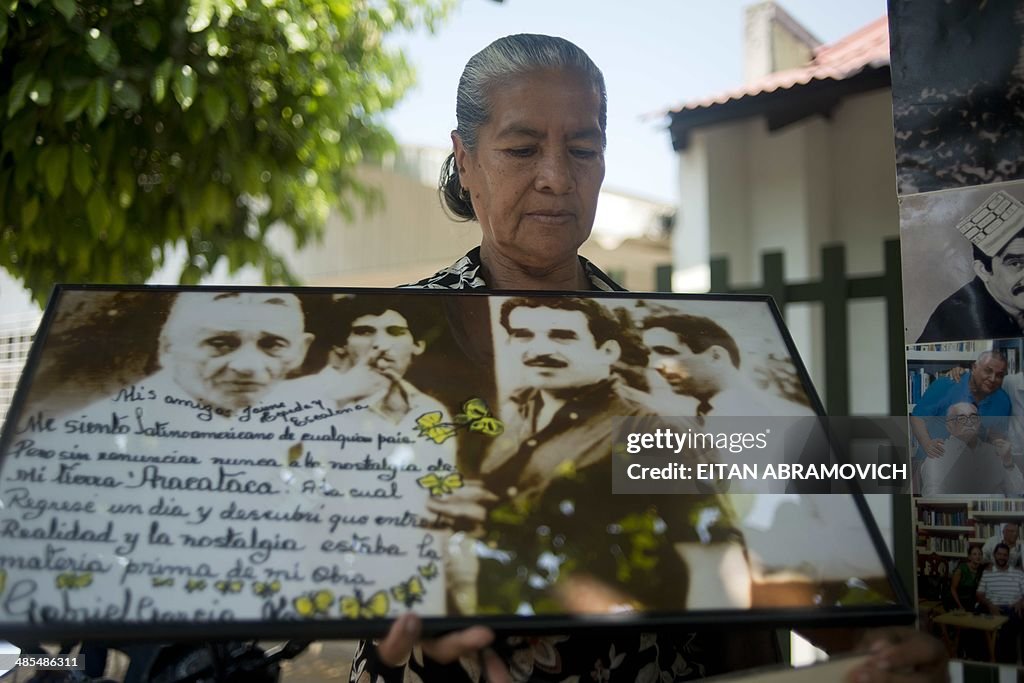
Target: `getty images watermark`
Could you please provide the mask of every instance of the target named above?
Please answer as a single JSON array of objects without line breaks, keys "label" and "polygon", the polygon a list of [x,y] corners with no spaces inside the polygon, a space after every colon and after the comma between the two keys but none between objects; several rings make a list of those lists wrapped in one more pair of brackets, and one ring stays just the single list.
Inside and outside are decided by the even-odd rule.
[{"label": "getty images watermark", "polygon": [[906,417],[720,417],[696,418],[653,417],[649,418],[616,418],[613,440],[613,494],[663,494],[725,492],[736,493],[850,493],[852,482],[864,493],[911,493],[911,472]]}]

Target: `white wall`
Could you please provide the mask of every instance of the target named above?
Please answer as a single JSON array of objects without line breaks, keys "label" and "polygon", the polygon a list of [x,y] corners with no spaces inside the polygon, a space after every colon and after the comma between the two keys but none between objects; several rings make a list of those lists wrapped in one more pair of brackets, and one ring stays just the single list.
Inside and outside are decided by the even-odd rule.
[{"label": "white wall", "polygon": [[[890,93],[886,89],[847,98],[832,113],[831,118],[813,117],[769,134],[762,117],[700,129],[692,133],[690,147],[679,154],[681,219],[673,240],[673,262],[677,272],[690,268],[706,243],[705,256],[729,255],[732,284],[761,283],[761,252],[768,250],[783,251],[787,280],[816,279],[821,276],[820,247],[836,240],[846,244],[849,273],[872,274],[882,271],[884,238],[898,236],[898,225]],[[850,305],[851,413],[875,413],[888,397],[886,358],[884,305],[879,301],[859,301]],[[817,306],[791,306],[786,320],[820,393],[824,394],[822,317]]]}]

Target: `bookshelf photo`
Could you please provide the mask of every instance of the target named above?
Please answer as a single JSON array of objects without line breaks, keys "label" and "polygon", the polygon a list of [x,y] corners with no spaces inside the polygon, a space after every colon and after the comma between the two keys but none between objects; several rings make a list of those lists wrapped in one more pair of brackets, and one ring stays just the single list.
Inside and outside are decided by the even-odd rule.
[{"label": "bookshelf photo", "polygon": [[966,559],[970,545],[976,544],[980,545],[1001,532],[1002,524],[1009,522],[1024,523],[1024,499],[931,498],[915,498],[916,551],[918,556],[918,573],[921,574],[925,563],[931,563],[935,557],[952,559],[947,570],[953,570],[960,559]]}]

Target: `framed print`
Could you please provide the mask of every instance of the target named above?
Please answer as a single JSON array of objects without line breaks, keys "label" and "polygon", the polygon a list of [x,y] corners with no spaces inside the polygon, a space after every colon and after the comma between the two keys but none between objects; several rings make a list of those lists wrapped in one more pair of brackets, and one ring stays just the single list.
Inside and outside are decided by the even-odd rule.
[{"label": "framed print", "polygon": [[[671,433],[694,441],[669,443],[670,455],[687,466],[743,466],[744,452],[779,423],[755,428],[764,420],[813,420],[824,412],[776,309],[767,297],[592,293],[458,293],[412,290],[62,286],[47,309],[0,441],[0,626],[6,638],[89,639],[363,636],[381,633],[394,615],[416,609],[432,633],[478,623],[521,632],[622,624],[758,625],[907,623],[914,615],[862,496],[803,493],[788,485],[747,488],[680,476],[678,490],[622,493],[613,484],[614,455]],[[751,434],[697,443],[716,421],[729,420]]]}]

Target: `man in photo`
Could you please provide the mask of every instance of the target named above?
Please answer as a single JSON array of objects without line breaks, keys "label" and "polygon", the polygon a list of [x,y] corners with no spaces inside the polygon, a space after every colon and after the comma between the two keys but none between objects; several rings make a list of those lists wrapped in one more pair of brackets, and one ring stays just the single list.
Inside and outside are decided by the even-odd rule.
[{"label": "man in photo", "polygon": [[111,396],[101,399],[78,411],[77,415],[91,420],[108,421],[115,415],[150,425],[154,421],[165,421],[171,428],[193,424],[199,426],[236,419],[249,420],[248,410],[262,403],[287,375],[302,364],[313,336],[304,331],[304,314],[298,298],[291,294],[275,292],[185,292],[177,294],[159,334],[158,349],[158,371]]},{"label": "man in photo", "polygon": [[984,562],[989,564],[993,563],[993,554],[997,545],[1003,544],[1007,546],[1009,554],[1009,566],[1021,568],[1021,560],[1024,549],[1019,533],[1019,524],[1015,522],[1006,522],[1000,533],[994,535],[987,539],[982,548]]},{"label": "man in photo", "polygon": [[149,389],[167,384],[164,378],[170,378],[183,391],[198,402],[211,405],[219,414],[226,415],[257,404],[289,373],[301,365],[313,336],[304,331],[304,318],[300,302],[294,295],[285,293],[235,292],[216,293],[190,292],[178,294],[161,332],[159,351],[160,373],[144,381]]},{"label": "man in photo", "polygon": [[[382,428],[408,435],[418,432],[416,420],[425,414],[439,412],[441,422],[450,422],[447,409],[438,401],[421,391],[404,378],[413,362],[427,350],[419,315],[397,311],[395,302],[372,296],[359,296],[340,300],[334,304],[337,315],[328,332],[331,348],[327,355],[327,364],[320,372],[285,382],[272,398],[289,405],[299,402],[309,407],[305,412],[323,414],[324,408],[350,416],[349,408],[358,408],[383,420]],[[309,405],[313,401],[319,401],[323,404]]]},{"label": "man in photo", "polygon": [[[1024,222],[1024,206],[1005,192],[996,192],[958,226],[967,239],[972,242],[974,278],[939,304],[931,315],[917,342],[922,343],[954,340],[1000,338],[1021,336],[1024,325]],[[1004,222],[997,214],[1017,206],[1017,216]],[[992,231],[992,225],[1000,226]]]},{"label": "man in photo", "polygon": [[676,394],[693,397],[698,401],[697,416],[811,416],[815,413],[808,407],[767,392],[756,385],[750,377],[741,370],[741,355],[736,342],[726,330],[709,318],[685,314],[671,314],[648,317],[642,321],[643,341],[651,353],[650,364],[668,383]]},{"label": "man in photo", "polygon": [[997,660],[1003,663],[1017,663],[1017,641],[1024,612],[1024,572],[1010,565],[1009,558],[1009,548],[1005,543],[995,545],[993,553],[994,566],[982,576],[977,593],[978,602],[992,615],[1009,617],[1009,621],[999,630],[996,651]]},{"label": "man in photo", "polygon": [[946,418],[946,428],[950,435],[945,441],[942,456],[937,458],[927,458],[921,466],[921,495],[926,497],[946,495],[987,495],[998,494],[1015,497],[1024,494],[1024,475],[1013,461],[1008,440],[998,439],[992,444],[982,441],[979,437],[981,418],[974,404],[962,402],[949,407]]},{"label": "man in photo", "polygon": [[1003,380],[1007,370],[1007,360],[999,350],[989,350],[981,353],[968,372],[963,373],[959,378],[941,377],[931,383],[919,402],[915,406],[910,418],[910,427],[919,446],[915,454],[915,460],[919,465],[925,457],[940,458],[944,450],[944,441],[949,435],[945,418],[951,406],[960,403],[974,404],[981,419],[979,437],[989,442],[1006,437],[1011,406],[1010,399],[1002,389]]},{"label": "man in photo", "polygon": [[508,441],[513,447],[490,453],[484,463],[484,472],[495,479],[504,478],[498,473],[513,465],[509,478],[521,489],[543,486],[550,475],[566,462],[577,462],[581,456],[589,460],[600,460],[610,455],[611,416],[648,416],[653,415],[644,405],[622,395],[613,368],[622,352],[620,323],[597,301],[581,299],[519,299],[505,300],[500,310],[500,323],[508,336],[506,348],[520,372],[520,387],[511,397],[502,414],[506,421],[506,431],[517,438]]}]

